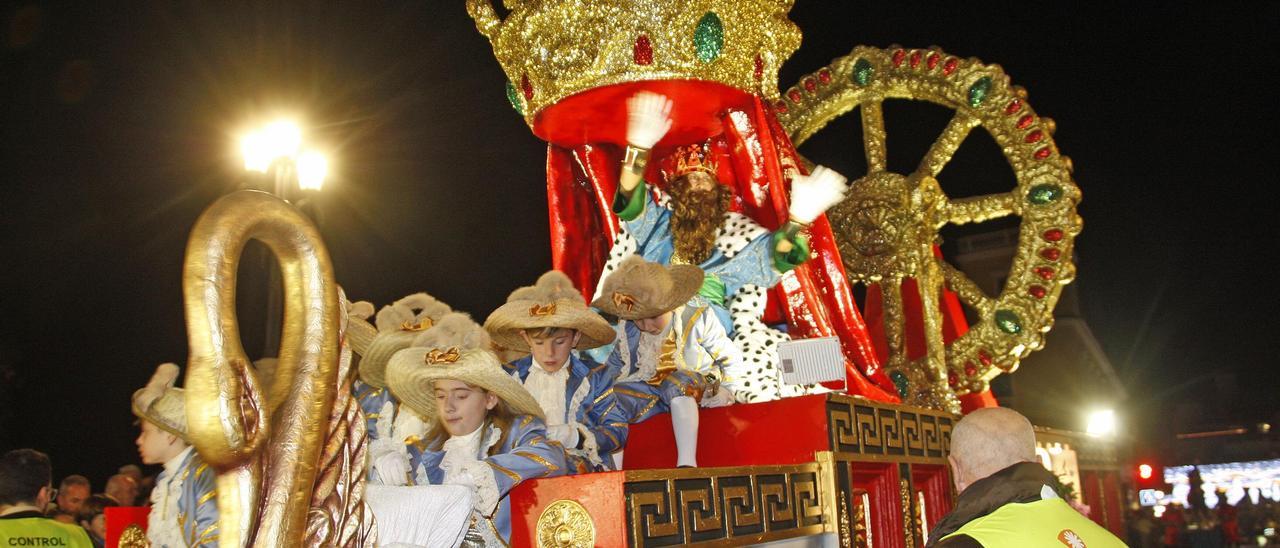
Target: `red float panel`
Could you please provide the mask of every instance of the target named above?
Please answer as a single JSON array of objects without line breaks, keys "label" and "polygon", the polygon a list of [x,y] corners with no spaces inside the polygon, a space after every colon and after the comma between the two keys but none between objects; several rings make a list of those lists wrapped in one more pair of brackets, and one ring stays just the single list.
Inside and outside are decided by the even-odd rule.
[{"label": "red float panel", "polygon": [[104,509],[104,516],[106,524],[105,537],[105,547],[110,548],[117,548],[120,538],[125,529],[132,525],[137,525],[145,532],[148,525],[149,506],[141,507],[109,507]]},{"label": "red float panel", "polygon": [[[733,405],[721,408],[703,408],[699,420],[698,464],[702,467],[799,464],[813,461],[815,452],[829,450],[826,395],[810,395],[762,403]],[[642,423],[632,425],[624,455],[624,469],[674,468],[676,464],[675,442],[669,414],[662,414]]]},{"label": "red float panel", "polygon": [[608,472],[525,481],[511,491],[511,547],[537,546],[537,541],[532,537],[537,530],[537,521],[548,505],[559,499],[572,499],[588,510],[595,528],[595,546],[621,547],[626,546],[626,521],[623,487],[625,476],[624,472]]}]

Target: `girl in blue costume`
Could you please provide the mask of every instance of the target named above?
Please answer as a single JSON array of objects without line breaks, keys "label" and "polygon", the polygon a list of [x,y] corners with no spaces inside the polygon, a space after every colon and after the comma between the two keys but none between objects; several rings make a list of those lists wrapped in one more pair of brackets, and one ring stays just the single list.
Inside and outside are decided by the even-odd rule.
[{"label": "girl in blue costume", "polygon": [[627,419],[613,392],[613,378],[607,367],[584,360],[572,350],[587,350],[609,344],[615,337],[614,330],[605,319],[587,307],[580,293],[564,273],[552,270],[542,275],[535,285],[518,289],[509,296],[507,302],[491,314],[484,324],[496,344],[512,350],[531,354],[506,364],[504,368],[520,382],[538,402],[546,416],[548,436],[567,448],[571,474],[610,470],[614,465],[610,455],[625,444],[629,426]]},{"label": "girl in blue costume", "polygon": [[369,443],[369,460],[368,481],[382,485],[403,485],[401,479],[408,473],[406,439],[410,443],[419,441],[426,432],[426,426],[415,412],[401,412],[400,403],[387,387],[386,370],[389,359],[398,351],[410,346],[416,337],[453,310],[448,305],[425,293],[415,293],[379,309],[372,326],[367,320],[373,311],[372,305],[363,301],[349,304],[347,308],[348,325],[347,334],[348,342],[357,360],[358,379],[353,383],[352,391],[366,418]]},{"label": "girl in blue costume", "polygon": [[547,437],[541,407],[517,381],[505,373],[492,350],[489,335],[466,315],[452,312],[418,337],[413,346],[395,353],[387,368],[387,384],[401,402],[424,417],[431,429],[421,443],[410,448],[414,484],[462,484],[474,489],[472,524],[468,537],[485,545],[499,545],[510,538],[510,509],[507,495],[517,484],[528,479],[562,475],[567,471],[564,447]]}]

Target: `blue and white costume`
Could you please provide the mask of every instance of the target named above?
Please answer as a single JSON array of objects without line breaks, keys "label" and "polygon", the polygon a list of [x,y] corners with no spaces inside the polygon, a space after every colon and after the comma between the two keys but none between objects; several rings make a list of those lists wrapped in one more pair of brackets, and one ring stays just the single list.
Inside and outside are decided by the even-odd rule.
[{"label": "blue and white costume", "polygon": [[153,547],[162,548],[197,547],[217,547],[219,534],[218,523],[219,515],[216,496],[216,474],[200,457],[193,447],[189,447],[165,463],[151,495],[151,511],[148,517],[148,539]]},{"label": "blue and white costume", "polygon": [[[565,447],[570,461],[570,473],[582,473],[612,469],[612,461],[608,456],[625,445],[629,428],[628,417],[616,399],[613,389],[613,376],[606,365],[596,366],[571,353],[566,364],[556,373],[565,377],[560,383],[564,401],[562,414],[556,418],[548,414],[547,424],[572,424],[578,431],[579,447]],[[531,355],[503,365],[505,370],[525,386],[540,401],[544,397],[534,391],[539,389],[531,381],[531,374],[547,376],[540,366],[534,364]],[[544,405],[544,412],[551,413],[546,407],[560,407]]]},{"label": "blue and white costume", "polygon": [[487,422],[470,435],[450,437],[439,450],[423,449],[413,445],[410,449],[412,459],[411,463],[418,485],[438,484],[463,484],[476,486],[475,509],[476,517],[484,520],[493,526],[477,528],[483,532],[496,530],[504,542],[509,541],[511,529],[510,505],[507,496],[514,487],[524,480],[564,475],[567,468],[564,449],[560,444],[547,439],[545,424],[541,420],[529,415],[517,415],[505,437],[499,428]]},{"label": "blue and white costume", "polygon": [[668,412],[672,398],[688,396],[700,401],[708,386],[707,375],[714,375],[722,387],[733,391],[745,365],[740,350],[728,337],[723,327],[709,311],[709,307],[690,306],[677,308],[665,330],[656,336],[643,333],[632,320],[623,322],[618,330],[619,338],[607,362],[608,369],[616,375],[614,390],[631,423],[641,422],[659,413]]},{"label": "blue and white costume", "polygon": [[[709,256],[698,265],[705,273],[706,279],[701,290],[690,303],[696,306],[709,306],[726,331],[732,334],[734,326],[725,302],[746,285],[754,285],[766,288],[774,286],[781,277],[775,266],[775,259],[785,256],[774,252],[775,236],[747,217],[736,213],[728,213]],[[641,183],[631,196],[625,209],[615,212],[637,244],[636,253],[646,260],[662,264],[671,264],[674,251],[674,243],[670,227],[671,210],[657,203],[645,184]],[[641,210],[635,213],[638,204]]]}]

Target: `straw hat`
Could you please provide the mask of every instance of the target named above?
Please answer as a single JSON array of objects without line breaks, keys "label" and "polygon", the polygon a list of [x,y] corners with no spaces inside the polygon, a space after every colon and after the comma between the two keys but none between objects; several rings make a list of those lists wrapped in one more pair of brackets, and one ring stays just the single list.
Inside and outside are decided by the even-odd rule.
[{"label": "straw hat", "polygon": [[490,338],[486,331],[464,313],[450,313],[420,335],[414,342],[412,347],[401,350],[392,357],[386,371],[386,380],[394,395],[419,414],[430,424],[437,414],[434,392],[434,381],[444,379],[461,381],[493,393],[509,405],[514,413],[545,417],[541,407],[520,383],[504,372],[496,356],[489,350]]},{"label": "straw hat", "polygon": [[367,301],[348,302],[343,299],[346,307],[347,321],[346,336],[348,344],[354,353],[362,357],[367,352],[377,334],[377,328],[367,320],[373,315],[374,310],[373,305]]},{"label": "straw hat", "polygon": [[700,289],[704,279],[703,271],[695,265],[676,265],[668,266],[646,261],[641,257],[632,255],[620,263],[615,271],[606,278],[601,289],[600,296],[591,305],[622,320],[633,320],[654,317],[686,304]]},{"label": "straw hat", "polygon": [[403,298],[379,310],[375,319],[376,335],[363,345],[363,353],[355,338],[352,340],[353,350],[361,355],[358,371],[360,379],[364,382],[377,388],[386,388],[385,372],[389,359],[398,351],[410,346],[415,338],[451,311],[451,307],[424,293],[417,293]]},{"label": "straw hat", "polygon": [[185,411],[185,400],[183,390],[173,387],[180,372],[178,366],[172,363],[165,363],[158,366],[155,372],[145,387],[135,392],[132,397],[132,410],[135,415],[184,440],[187,440],[187,425]]},{"label": "straw hat", "polygon": [[560,271],[552,270],[542,275],[534,285],[517,289],[508,297],[507,302],[492,313],[485,322],[484,327],[490,334],[496,344],[511,350],[529,352],[529,347],[521,333],[524,329],[561,328],[577,330],[581,335],[576,348],[581,350],[599,347],[612,342],[617,335],[607,321],[586,306],[579,292],[567,276]]}]

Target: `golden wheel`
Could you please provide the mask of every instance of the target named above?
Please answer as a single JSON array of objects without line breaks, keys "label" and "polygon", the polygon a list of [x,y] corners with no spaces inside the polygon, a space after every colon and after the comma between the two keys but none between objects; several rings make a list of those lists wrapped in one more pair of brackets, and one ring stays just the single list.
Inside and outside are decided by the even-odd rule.
[{"label": "golden wheel", "polygon": [[[1081,195],[1071,176],[1071,160],[1059,154],[1052,137],[1055,123],[1034,113],[1023,89],[1011,86],[1001,67],[952,56],[938,49],[871,48],[861,46],[792,86],[776,105],[779,119],[797,146],[839,116],[857,109],[860,114],[868,173],[851,184],[849,196],[828,213],[851,283],[879,284],[885,307],[885,331],[891,357],[885,368],[908,403],[958,411],[957,395],[986,390],[989,379],[1015,369],[1020,359],[1043,346],[1044,334],[1052,327],[1052,312],[1063,286],[1073,280],[1072,244],[1082,225],[1076,209]],[[988,295],[964,273],[933,254],[942,226],[980,222],[1013,215],[1020,216],[1019,245],[1000,295]],[[955,111],[953,116],[912,173],[900,174],[887,170],[883,102],[892,99],[926,101]],[[949,198],[937,178],[967,136],[981,126],[997,143],[1016,178],[1016,187],[1007,192],[956,199]],[[906,359],[901,288],[905,278],[916,278],[921,289],[927,354],[913,362]],[[943,283],[979,316],[967,333],[943,347],[939,301]]]}]

